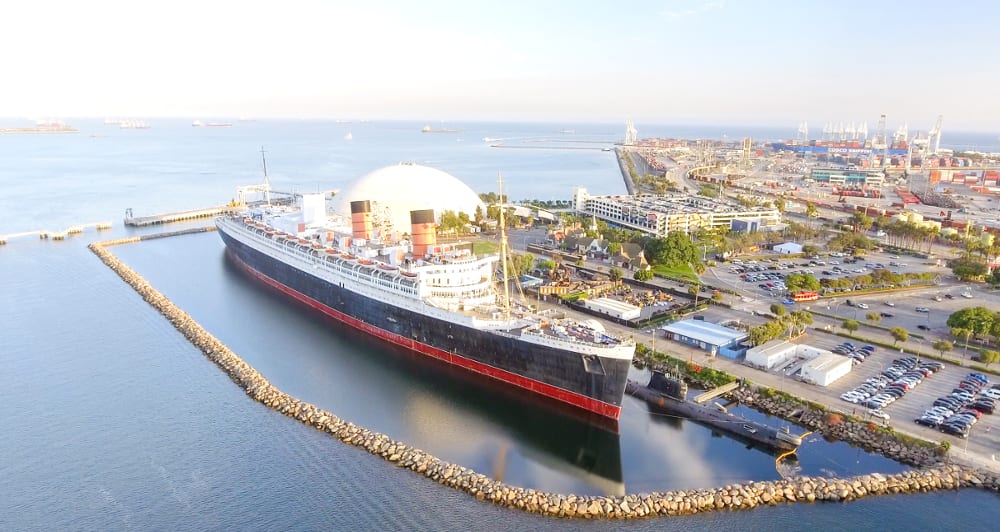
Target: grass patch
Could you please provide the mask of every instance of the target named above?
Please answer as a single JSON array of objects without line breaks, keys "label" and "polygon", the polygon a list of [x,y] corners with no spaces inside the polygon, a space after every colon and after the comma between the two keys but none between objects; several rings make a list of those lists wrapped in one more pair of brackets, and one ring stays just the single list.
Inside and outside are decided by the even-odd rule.
[{"label": "grass patch", "polygon": [[699,279],[688,265],[674,265],[670,266],[664,265],[658,265],[653,267],[654,275],[687,283],[700,284]]},{"label": "grass patch", "polygon": [[685,361],[679,358],[673,357],[662,352],[652,350],[640,342],[636,347],[635,356],[650,366],[659,366],[676,375],[685,381],[693,382],[710,387],[717,387],[738,380],[738,378],[725,372]]},{"label": "grass patch", "polygon": [[[873,328],[887,331],[891,331],[892,327],[874,323],[859,318],[856,320],[860,325]],[[853,319],[851,318],[847,318],[810,309],[808,312],[817,315],[836,320],[841,322],[848,319]],[[913,338],[924,339],[924,335],[913,333],[909,333],[909,337]]]},{"label": "grass patch", "polygon": [[475,241],[473,244],[473,253],[476,255],[487,255],[499,253],[499,243],[486,241]]}]

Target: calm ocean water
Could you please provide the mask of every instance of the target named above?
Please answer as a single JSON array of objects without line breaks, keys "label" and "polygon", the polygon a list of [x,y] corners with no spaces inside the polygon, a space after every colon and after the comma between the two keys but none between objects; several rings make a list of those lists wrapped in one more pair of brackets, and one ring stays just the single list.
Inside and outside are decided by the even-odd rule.
[{"label": "calm ocean water", "polygon": [[[80,124],[81,134],[61,136],[0,136],[0,234],[111,220],[116,228],[99,236],[93,229],[62,243],[20,237],[0,249],[2,347],[0,353],[4,437],[0,438],[0,530],[55,529],[606,529],[609,523],[553,521],[489,506],[403,471],[279,415],[250,400],[84,247],[90,241],[129,234],[119,223],[126,207],[139,215],[225,203],[238,185],[259,182],[259,149],[264,146],[275,188],[286,190],[336,189],[383,165],[407,160],[442,168],[481,192],[495,189],[496,172],[503,172],[511,198],[562,199],[578,184],[602,194],[624,191],[613,155],[598,149],[621,136],[617,125],[462,124],[463,134],[421,134],[416,123],[241,122],[228,129],[191,128],[188,121],[155,122],[150,130],[117,130],[94,121]],[[225,262],[218,236],[208,233],[118,247],[112,251],[285,391],[444,458],[517,485],[553,491],[598,494],[700,487],[778,477],[773,457],[691,423],[650,416],[641,403],[627,399],[618,434],[596,427],[513,392],[416,359],[319,318],[245,280]],[[952,529],[977,525],[1000,516],[994,496],[969,492],[883,498],[844,505],[802,505],[680,519],[614,523],[614,527],[642,529],[742,528],[825,529],[859,528],[878,524],[918,529]],[[901,471],[899,464],[815,437],[799,451],[799,466],[806,475]],[[648,129],[640,134],[715,138],[767,132],[688,128]],[[530,148],[556,141],[593,150],[491,149],[483,136]]]}]

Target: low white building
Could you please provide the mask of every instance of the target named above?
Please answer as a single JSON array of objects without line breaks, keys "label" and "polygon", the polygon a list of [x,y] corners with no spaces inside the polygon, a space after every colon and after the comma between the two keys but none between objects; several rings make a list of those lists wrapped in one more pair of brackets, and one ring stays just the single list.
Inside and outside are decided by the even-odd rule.
[{"label": "low white building", "polygon": [[761,345],[753,347],[747,351],[745,359],[746,364],[760,369],[769,370],[782,364],[795,356],[797,345],[784,340],[772,340]]},{"label": "low white building", "polygon": [[810,360],[801,366],[801,377],[803,381],[822,386],[827,386],[850,372],[853,366],[853,362],[851,358],[843,356],[831,352],[827,352]]},{"label": "low white building", "polygon": [[631,320],[639,318],[641,312],[641,308],[618,300],[601,297],[603,298],[589,299],[584,300],[584,305],[588,310],[625,320]]},{"label": "low white building", "polygon": [[782,254],[797,254],[803,252],[803,245],[797,243],[791,242],[788,242],[776,245],[772,248],[774,252]]},{"label": "low white building", "polygon": [[811,360],[827,355],[832,355],[832,352],[814,347],[809,345],[795,344],[785,340],[776,339],[752,348],[747,351],[745,359],[745,364],[764,370],[771,370],[784,364],[794,359]]}]

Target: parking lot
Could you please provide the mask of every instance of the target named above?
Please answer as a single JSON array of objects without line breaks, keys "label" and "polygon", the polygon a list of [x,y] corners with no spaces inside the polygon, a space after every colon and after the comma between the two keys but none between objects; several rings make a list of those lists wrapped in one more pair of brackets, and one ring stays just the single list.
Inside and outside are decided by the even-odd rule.
[{"label": "parking lot", "polygon": [[[952,391],[971,370],[948,364],[943,369],[928,377],[896,401],[883,408],[890,417],[889,424],[896,429],[932,441],[951,441],[955,453],[967,449],[988,457],[1000,453],[1000,413],[991,415],[985,414],[971,430],[969,438],[965,439],[945,434],[935,429],[916,424],[914,420],[923,414],[937,398],[949,395]],[[877,348],[874,355],[867,358],[865,362],[854,366],[849,374],[828,386],[826,390],[827,404],[846,413],[865,415],[867,408],[859,404],[852,404],[838,398],[841,394],[862,384],[868,379],[878,375],[892,364],[893,360],[902,356],[898,352],[885,348]],[[839,337],[814,333],[802,342],[830,350],[845,340]],[[995,376],[990,382],[1000,382]]]},{"label": "parking lot", "polygon": [[910,273],[931,272],[943,277],[950,273],[945,267],[939,266],[935,262],[887,253],[872,253],[855,262],[851,257],[824,254],[816,258],[786,258],[779,254],[771,254],[755,259],[745,261],[738,259],[710,268],[705,278],[707,282],[720,284],[737,292],[744,299],[743,303],[761,303],[766,304],[783,301],[786,297],[782,279],[790,273],[807,273],[820,280],[850,277],[871,273],[876,267],[881,266],[895,273]]}]

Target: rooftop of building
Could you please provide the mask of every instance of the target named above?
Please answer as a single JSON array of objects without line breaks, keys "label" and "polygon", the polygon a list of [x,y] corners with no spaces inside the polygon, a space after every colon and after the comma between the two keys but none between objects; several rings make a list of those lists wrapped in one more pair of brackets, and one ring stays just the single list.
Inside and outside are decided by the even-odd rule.
[{"label": "rooftop of building", "polygon": [[661,327],[667,332],[679,334],[686,337],[713,345],[724,345],[747,338],[748,334],[746,332],[726,327],[713,323],[700,320],[683,320]]}]

